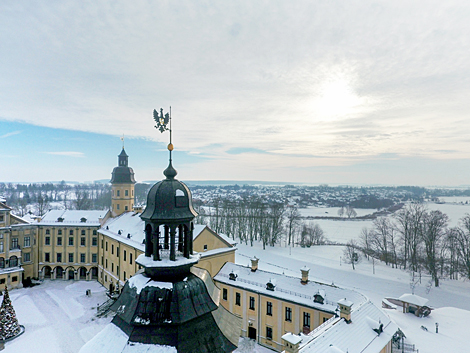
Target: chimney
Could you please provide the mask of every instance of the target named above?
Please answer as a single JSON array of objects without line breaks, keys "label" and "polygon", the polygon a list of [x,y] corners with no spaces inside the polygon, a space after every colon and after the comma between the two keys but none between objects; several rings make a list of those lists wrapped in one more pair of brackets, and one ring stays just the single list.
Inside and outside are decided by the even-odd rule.
[{"label": "chimney", "polygon": [[338,304],[340,312],[340,317],[345,319],[345,320],[348,324],[351,323],[351,308],[353,304],[353,302],[349,301],[345,298],[338,301]]},{"label": "chimney", "polygon": [[283,345],[284,345],[286,353],[298,353],[302,339],[299,335],[295,335],[289,332],[282,336]]},{"label": "chimney", "polygon": [[256,256],[251,259],[251,271],[254,272],[258,269],[258,262],[259,260]]},{"label": "chimney", "polygon": [[305,285],[306,284],[308,283],[308,278],[309,270],[311,270],[307,267],[305,266],[301,268],[301,283]]}]

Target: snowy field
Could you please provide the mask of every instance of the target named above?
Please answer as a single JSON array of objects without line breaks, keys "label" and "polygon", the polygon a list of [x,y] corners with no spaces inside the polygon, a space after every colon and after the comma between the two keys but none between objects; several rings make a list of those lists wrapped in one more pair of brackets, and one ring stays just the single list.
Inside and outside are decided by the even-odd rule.
[{"label": "snowy field", "polygon": [[[373,263],[364,259],[357,265],[355,270],[349,265],[340,260],[344,248],[340,246],[322,246],[307,248],[296,247],[292,248],[281,247],[269,248],[263,251],[260,243],[253,247],[241,244],[236,254],[236,262],[248,266],[250,262],[250,258],[256,255],[259,259],[259,269],[300,277],[300,268],[306,266],[310,268],[309,279],[327,283],[333,283],[340,286],[356,290],[366,295],[379,308],[384,297],[398,297],[405,293],[410,293],[409,276],[407,272],[398,269],[394,269],[381,263]],[[466,322],[470,316],[470,281],[441,280],[441,286],[437,288],[429,286],[429,278],[423,277],[421,283],[416,286],[415,294],[429,299],[429,306],[439,309],[432,312],[430,317],[420,319],[411,314],[405,314],[395,310],[389,310],[385,311],[403,330],[408,339],[406,343],[415,344],[420,353],[449,352],[468,352],[467,338],[470,334],[470,325]],[[439,334],[435,334],[435,322],[439,322]],[[422,324],[428,328],[427,332],[421,329]]]},{"label": "snowy field", "polygon": [[[324,220],[318,219],[312,220],[320,225],[326,236],[330,241],[344,244],[352,239],[358,239],[362,229],[365,227],[371,229],[373,224],[373,220],[361,220],[345,218],[341,220]],[[444,199],[450,203],[438,204],[431,202],[426,203],[428,210],[439,210],[449,216],[449,227],[457,226],[460,219],[470,212],[470,204],[461,204],[461,202],[470,201],[469,197],[449,197]],[[336,216],[339,208],[310,207],[302,209],[298,209],[303,216],[328,216],[326,215]],[[370,214],[377,210],[371,209],[356,209],[358,216]]]},{"label": "snowy field", "polygon": [[[299,208],[299,211],[302,216],[306,217],[310,216],[315,217],[327,216],[334,217],[339,217],[338,212],[340,208],[336,207],[321,207],[309,206],[305,208]],[[361,217],[372,214],[378,210],[376,209],[355,209],[357,216]]]}]

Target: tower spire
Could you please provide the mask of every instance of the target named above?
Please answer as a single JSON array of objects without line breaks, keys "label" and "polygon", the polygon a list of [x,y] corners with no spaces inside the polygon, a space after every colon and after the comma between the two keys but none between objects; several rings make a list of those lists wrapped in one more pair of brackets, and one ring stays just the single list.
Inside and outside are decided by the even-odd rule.
[{"label": "tower spire", "polygon": [[120,138],[122,142],[122,149],[124,149],[124,133],[121,138]]}]

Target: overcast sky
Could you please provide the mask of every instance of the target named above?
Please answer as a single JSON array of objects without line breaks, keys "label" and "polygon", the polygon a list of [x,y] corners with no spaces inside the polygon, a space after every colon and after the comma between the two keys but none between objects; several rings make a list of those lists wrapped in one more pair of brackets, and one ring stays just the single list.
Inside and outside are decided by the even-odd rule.
[{"label": "overcast sky", "polygon": [[172,107],[175,166],[182,180],[256,180],[316,183],[422,185],[470,185],[470,3],[466,1],[172,1],[4,1],[0,3],[0,181],[92,180],[109,178],[121,147],[120,135],[126,134],[126,149],[138,181],[161,179],[167,156],[168,134],[160,134],[153,126],[152,110]]}]

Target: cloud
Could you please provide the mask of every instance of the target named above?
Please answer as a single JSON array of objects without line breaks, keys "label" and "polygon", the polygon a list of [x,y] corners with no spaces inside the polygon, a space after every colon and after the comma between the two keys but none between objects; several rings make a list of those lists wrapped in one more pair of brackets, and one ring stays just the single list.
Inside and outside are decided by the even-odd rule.
[{"label": "cloud", "polygon": [[84,153],[80,152],[70,151],[64,151],[60,152],[43,152],[50,155],[66,156],[71,157],[76,157],[78,158],[85,157]]},{"label": "cloud", "polygon": [[12,131],[14,132],[10,132],[0,136],[1,140],[3,138],[5,138],[16,135],[22,133],[22,131]]}]

